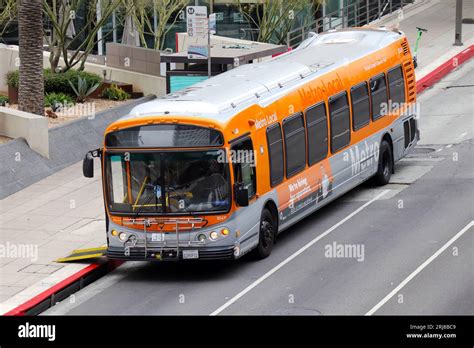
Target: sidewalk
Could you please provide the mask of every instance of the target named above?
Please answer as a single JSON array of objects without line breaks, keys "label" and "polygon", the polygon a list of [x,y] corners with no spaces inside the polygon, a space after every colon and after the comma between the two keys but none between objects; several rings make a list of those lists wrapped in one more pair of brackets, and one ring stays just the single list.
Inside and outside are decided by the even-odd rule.
[{"label": "sidewalk", "polygon": [[[82,178],[82,163],[77,163],[38,182],[0,201],[0,253],[3,245],[4,255],[0,255],[0,314],[7,312],[89,265],[90,262],[71,264],[61,264],[53,262],[58,258],[68,255],[72,250],[105,245],[105,235],[104,212],[99,164],[96,160],[95,167],[96,174],[94,179]],[[416,37],[416,25],[425,28],[430,31],[424,34],[419,49],[419,67],[416,73],[418,79],[452,56],[474,43],[474,25],[463,24],[463,47],[454,46],[454,26],[455,0],[440,1],[432,0],[421,0],[419,6],[407,12],[400,24],[400,29],[407,34],[410,44],[414,45]],[[30,246],[33,252],[23,257],[14,256],[13,252],[23,245]],[[464,17],[473,18],[474,2],[464,1]],[[379,24],[388,26],[391,22],[387,19]]]},{"label": "sidewalk", "polygon": [[0,245],[4,246],[0,258],[0,312],[3,313],[51,286],[85,267],[90,263],[62,264],[53,262],[58,258],[66,256],[74,249],[94,247],[105,245],[105,226],[99,163],[95,163],[95,179],[87,179],[82,176],[82,163],[77,163],[42,180],[0,201]]}]

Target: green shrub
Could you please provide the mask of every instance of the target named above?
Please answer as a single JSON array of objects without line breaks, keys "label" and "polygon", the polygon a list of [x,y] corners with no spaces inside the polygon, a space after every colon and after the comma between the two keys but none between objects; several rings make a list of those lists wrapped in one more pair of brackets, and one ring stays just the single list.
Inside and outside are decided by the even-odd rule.
[{"label": "green shrub", "polygon": [[111,87],[107,88],[102,92],[101,97],[106,99],[119,101],[126,100],[130,98],[130,95],[127,93],[122,89],[113,84]]},{"label": "green shrub", "polygon": [[0,106],[6,106],[6,105],[9,101],[8,97],[1,95],[0,96]]},{"label": "green shrub", "polygon": [[[88,86],[91,86],[102,82],[102,77],[97,74],[84,71],[79,71],[72,69],[62,73],[52,73],[50,69],[44,69],[44,85],[45,93],[64,93],[73,96],[76,94],[69,84],[70,80],[75,81],[80,77],[86,81]],[[19,82],[19,70],[11,71],[7,74],[7,85],[13,87],[18,88]]]},{"label": "green shrub", "polygon": [[81,103],[85,102],[88,97],[99,87],[100,83],[96,83],[90,86],[85,78],[78,77],[77,79],[77,83],[76,85],[71,81],[68,82],[76,95],[76,98],[77,102]]},{"label": "green shrub", "polygon": [[52,73],[50,69],[44,69],[45,85],[45,93],[55,92],[59,93],[60,92],[73,96],[76,94],[68,81],[77,81],[78,78],[82,78],[86,81],[88,86],[102,83],[102,78],[96,74],[83,71],[78,71],[72,69],[66,72],[62,73]]},{"label": "green shrub", "polygon": [[52,92],[45,95],[44,102],[45,107],[51,107],[53,111],[57,111],[60,107],[68,106],[69,105],[74,104],[74,102],[73,98],[66,94],[62,93],[56,93]]},{"label": "green shrub", "polygon": [[6,74],[7,85],[11,87],[18,88],[19,84],[19,71],[18,70],[14,71],[11,71]]}]

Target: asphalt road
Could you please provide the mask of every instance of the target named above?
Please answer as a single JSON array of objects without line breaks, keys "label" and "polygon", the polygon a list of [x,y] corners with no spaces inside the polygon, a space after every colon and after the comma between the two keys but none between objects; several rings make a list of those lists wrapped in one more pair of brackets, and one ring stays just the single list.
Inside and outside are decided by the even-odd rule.
[{"label": "asphalt road", "polygon": [[[474,64],[470,61],[420,97],[421,115],[420,125],[422,140],[416,151],[397,165],[391,184],[377,189],[364,185],[312,215],[280,235],[271,256],[259,262],[246,257],[235,262],[183,263],[159,263],[129,262],[49,310],[43,314],[125,314],[199,314],[203,315],[260,314],[328,315],[335,314],[379,315],[396,314],[451,314],[455,315],[474,314],[473,232],[474,180],[473,118]],[[330,257],[328,251],[349,245],[353,254],[346,252],[345,257]]]}]

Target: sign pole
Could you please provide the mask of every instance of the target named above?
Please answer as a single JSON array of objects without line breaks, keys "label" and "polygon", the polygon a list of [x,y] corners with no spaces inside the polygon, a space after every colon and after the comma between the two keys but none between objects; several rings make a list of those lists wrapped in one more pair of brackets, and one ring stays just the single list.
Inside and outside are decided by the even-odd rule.
[{"label": "sign pole", "polygon": [[461,46],[463,45],[462,38],[462,18],[463,4],[463,0],[457,0],[456,3],[456,7],[455,28],[455,40],[454,45],[457,46]]},{"label": "sign pole", "polygon": [[211,54],[211,17],[209,17],[208,20],[208,78],[210,78],[212,73],[212,69]]}]

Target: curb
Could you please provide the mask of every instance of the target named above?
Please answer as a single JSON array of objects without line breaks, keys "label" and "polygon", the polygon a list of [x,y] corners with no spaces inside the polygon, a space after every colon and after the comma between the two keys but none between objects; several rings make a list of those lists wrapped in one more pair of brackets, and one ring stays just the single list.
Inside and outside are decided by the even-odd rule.
[{"label": "curb", "polygon": [[[104,275],[112,271],[125,262],[123,261],[108,260],[102,263],[94,263],[65,279],[19,306],[4,314],[6,316],[14,316],[37,315],[53,306],[55,303],[63,300]],[[456,68],[474,56],[474,44],[467,48],[444,63],[416,82],[417,93],[420,93],[433,85]]]},{"label": "curb", "polygon": [[56,303],[61,301],[108,273],[112,271],[123,263],[123,261],[106,261],[102,263],[93,263],[58,283],[52,287],[35,296],[26,302],[4,314],[4,316],[23,316],[28,315],[35,316],[55,305]]},{"label": "curb", "polygon": [[439,66],[416,82],[417,95],[433,85],[442,78],[444,77],[459,66],[474,56],[474,45],[472,45],[467,48],[454,56]]}]

